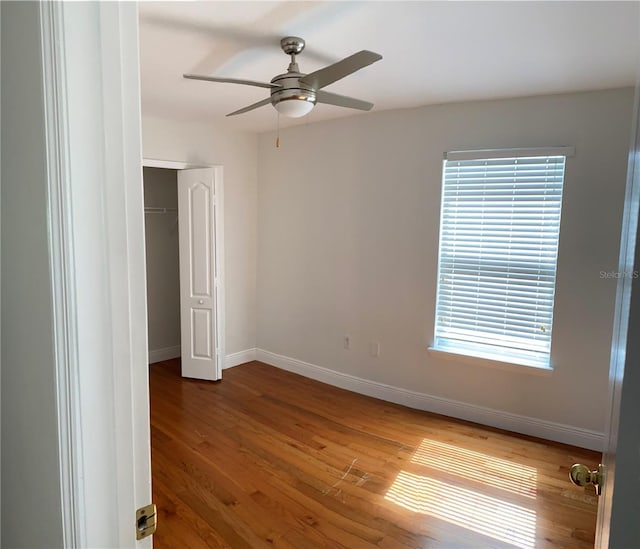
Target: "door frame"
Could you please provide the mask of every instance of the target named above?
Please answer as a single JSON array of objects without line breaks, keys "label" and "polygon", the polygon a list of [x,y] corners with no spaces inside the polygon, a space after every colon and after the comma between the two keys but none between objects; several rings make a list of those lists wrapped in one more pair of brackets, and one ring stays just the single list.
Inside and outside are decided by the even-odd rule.
[{"label": "door frame", "polygon": [[215,354],[216,358],[216,368],[221,373],[225,365],[226,350],[225,341],[225,300],[224,235],[224,173],[223,166],[219,165],[196,164],[187,162],[143,157],[142,162],[142,167],[169,169],[177,171],[191,169],[214,169],[214,197],[215,219],[214,236],[215,255],[214,259],[217,283],[216,288],[215,310],[216,344]]},{"label": "door frame", "polygon": [[45,145],[47,156],[47,208],[51,285],[55,360],[60,494],[64,547],[93,547],[152,548],[151,538],[136,542],[136,509],[151,502],[150,440],[143,210],[141,152],[140,81],[138,51],[138,16],[136,3],[75,3],[41,2],[39,6],[44,107]]}]

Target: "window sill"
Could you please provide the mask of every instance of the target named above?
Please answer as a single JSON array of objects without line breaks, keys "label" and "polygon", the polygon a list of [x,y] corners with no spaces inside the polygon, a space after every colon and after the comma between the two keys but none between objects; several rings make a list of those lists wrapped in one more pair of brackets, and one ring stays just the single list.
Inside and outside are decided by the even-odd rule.
[{"label": "window sill", "polygon": [[518,363],[514,361],[504,361],[493,358],[480,357],[475,355],[465,354],[461,351],[457,352],[448,349],[444,350],[429,346],[428,351],[431,356],[437,358],[475,366],[480,366],[503,370],[529,374],[547,376],[552,374],[554,370],[551,366],[537,366],[530,364],[522,363]]}]

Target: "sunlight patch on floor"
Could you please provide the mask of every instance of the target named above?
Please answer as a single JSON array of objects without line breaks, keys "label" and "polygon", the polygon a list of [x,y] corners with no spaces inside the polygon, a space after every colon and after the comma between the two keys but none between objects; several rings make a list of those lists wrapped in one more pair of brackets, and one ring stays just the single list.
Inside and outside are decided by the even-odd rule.
[{"label": "sunlight patch on floor", "polygon": [[462,448],[442,442],[424,439],[419,446],[411,459],[412,463],[423,465],[437,470],[454,474],[463,478],[479,482],[485,485],[502,489],[517,494],[532,498],[536,498],[537,472],[535,468],[515,463],[478,452]]},{"label": "sunlight patch on floor", "polygon": [[453,485],[428,477],[401,471],[385,495],[385,499],[416,513],[426,514],[472,531],[515,546],[524,549],[531,549],[535,548],[536,515],[535,511],[478,492]]}]

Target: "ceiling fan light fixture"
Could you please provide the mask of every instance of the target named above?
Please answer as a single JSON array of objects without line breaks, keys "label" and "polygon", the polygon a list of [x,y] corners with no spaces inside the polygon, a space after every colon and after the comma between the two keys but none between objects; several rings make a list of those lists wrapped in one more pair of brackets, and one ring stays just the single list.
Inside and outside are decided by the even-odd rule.
[{"label": "ceiling fan light fixture", "polygon": [[314,107],[315,103],[312,98],[301,96],[293,96],[281,100],[274,104],[275,109],[282,115],[292,118],[299,118],[309,114]]}]

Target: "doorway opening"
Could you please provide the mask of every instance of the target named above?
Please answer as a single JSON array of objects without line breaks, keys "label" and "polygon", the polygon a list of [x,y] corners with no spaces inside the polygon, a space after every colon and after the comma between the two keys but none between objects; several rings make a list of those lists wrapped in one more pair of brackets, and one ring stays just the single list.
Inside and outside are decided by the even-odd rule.
[{"label": "doorway opening", "polygon": [[[222,171],[220,167],[196,167],[170,162],[144,160],[143,167],[144,229],[146,266],[148,363],[150,369],[159,368],[168,361],[179,365],[182,377],[214,381],[221,380],[224,353],[223,216]],[[151,427],[151,470],[153,479],[158,468],[154,431]],[[154,500],[162,501],[162,496],[154,482],[153,492]],[[150,375],[150,393],[153,382]]]},{"label": "doorway opening", "polygon": [[148,348],[150,364],[180,357],[182,376],[190,378],[215,381],[221,379],[224,354],[223,184],[221,166],[195,166],[177,162],[157,160],[143,160],[143,177],[145,220],[145,250],[146,256]]}]

